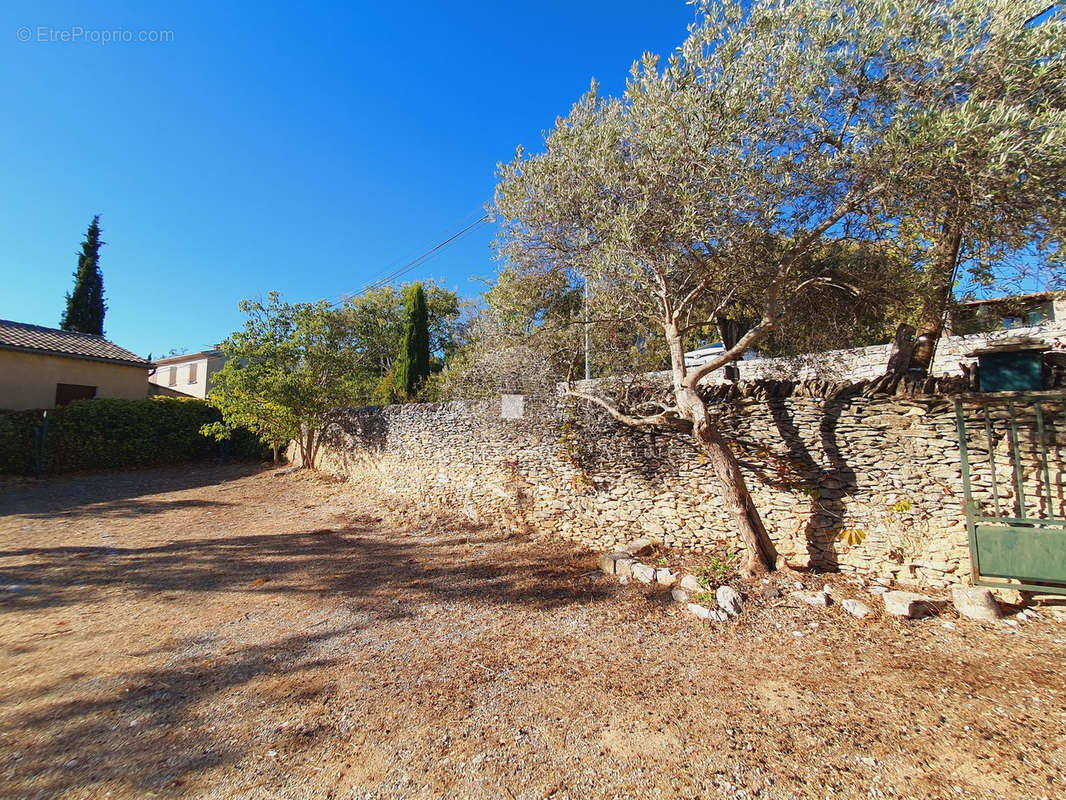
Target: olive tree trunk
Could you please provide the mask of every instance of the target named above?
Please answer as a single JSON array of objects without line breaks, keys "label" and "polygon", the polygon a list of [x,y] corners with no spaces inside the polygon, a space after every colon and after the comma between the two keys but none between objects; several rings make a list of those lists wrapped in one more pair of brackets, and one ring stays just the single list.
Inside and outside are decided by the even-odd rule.
[{"label": "olive tree trunk", "polygon": [[744,571],[750,577],[759,576],[775,568],[778,557],[778,553],[763,524],[759,513],[752,499],[738,461],[728,443],[711,422],[705,403],[695,390],[687,389],[676,390],[679,411],[692,425],[692,434],[701,450],[705,454],[717,480],[719,494],[745,546],[746,556]]},{"label": "olive tree trunk", "polygon": [[962,238],[962,224],[957,216],[948,215],[945,219],[933,255],[932,281],[924,297],[909,366],[910,371],[926,375],[930,370],[937,345],[942,332],[944,314],[952,297]]}]

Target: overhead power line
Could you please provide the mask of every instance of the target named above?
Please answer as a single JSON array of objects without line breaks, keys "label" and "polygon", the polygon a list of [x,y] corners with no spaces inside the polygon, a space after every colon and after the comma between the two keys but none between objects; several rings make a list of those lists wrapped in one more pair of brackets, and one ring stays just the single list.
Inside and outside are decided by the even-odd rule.
[{"label": "overhead power line", "polygon": [[366,285],[358,292],[346,295],[344,297],[353,297],[371,290],[385,286],[413,270],[450,245],[491,219],[487,214],[482,216],[442,241],[383,277]]}]

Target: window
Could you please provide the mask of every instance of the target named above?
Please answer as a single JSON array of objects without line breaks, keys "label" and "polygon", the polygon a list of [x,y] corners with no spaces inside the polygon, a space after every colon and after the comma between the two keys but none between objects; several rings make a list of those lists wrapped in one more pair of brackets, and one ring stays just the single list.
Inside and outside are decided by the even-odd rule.
[{"label": "window", "polygon": [[188,383],[193,384],[197,383],[197,363],[190,363],[188,370]]},{"label": "window", "polygon": [[91,386],[57,383],[56,389],[55,402],[56,407],[62,406],[76,400],[87,399],[93,399],[96,395],[97,387]]},{"label": "window", "polygon": [[177,382],[177,368],[173,366],[169,368],[168,385],[171,386],[175,386]]}]

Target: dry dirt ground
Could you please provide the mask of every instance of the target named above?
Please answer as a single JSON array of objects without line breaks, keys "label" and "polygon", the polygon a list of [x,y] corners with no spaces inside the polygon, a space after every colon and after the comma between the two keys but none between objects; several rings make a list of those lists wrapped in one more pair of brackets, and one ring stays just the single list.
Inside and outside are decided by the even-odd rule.
[{"label": "dry dirt ground", "polygon": [[[546,538],[512,536],[448,520],[385,513],[362,488],[246,467],[193,467],[0,483],[0,796],[23,798],[370,798],[827,797],[1066,798],[1066,627],[1046,619],[1012,629],[963,621],[855,620],[840,611],[758,601],[755,586],[739,621],[713,626],[679,614],[665,592],[619,584],[595,572],[595,557]],[[794,574],[775,578],[785,586],[798,579],[820,589],[824,576]]]}]

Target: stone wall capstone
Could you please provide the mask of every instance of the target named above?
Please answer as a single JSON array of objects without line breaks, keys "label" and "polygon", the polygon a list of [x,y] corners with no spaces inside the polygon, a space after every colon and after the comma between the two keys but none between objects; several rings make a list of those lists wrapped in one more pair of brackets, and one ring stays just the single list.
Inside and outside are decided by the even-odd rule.
[{"label": "stone wall capstone", "polygon": [[[884,374],[890,357],[892,345],[887,344],[779,358],[758,358],[737,362],[741,381],[772,379],[805,380],[818,379],[860,381],[874,379]],[[986,333],[943,337],[939,340],[930,372],[935,377],[954,377],[962,375],[962,365],[971,365],[976,361],[971,352],[1008,338],[1027,337],[1038,339],[1046,343],[1049,349],[1066,350],[1066,322],[1060,317],[1054,322],[1031,327],[1007,329]],[[707,383],[721,383],[725,381],[724,370],[708,376]]]}]

